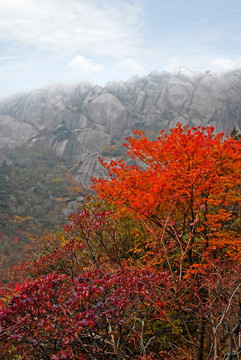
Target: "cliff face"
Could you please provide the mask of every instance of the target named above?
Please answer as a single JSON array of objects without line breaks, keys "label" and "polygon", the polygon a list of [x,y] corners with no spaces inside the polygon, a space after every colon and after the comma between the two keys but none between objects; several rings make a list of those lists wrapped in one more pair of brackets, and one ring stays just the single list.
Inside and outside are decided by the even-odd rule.
[{"label": "cliff face", "polygon": [[230,132],[235,125],[239,131],[241,127],[241,69],[223,74],[201,73],[192,73],[184,68],[173,74],[164,72],[160,73],[154,73],[142,78],[133,78],[126,82],[108,82],[105,87],[93,86],[87,82],[74,85],[59,84],[26,93],[17,94],[0,100],[0,148],[13,148],[25,143],[31,145],[40,144],[45,146],[68,163],[75,175],[77,180],[83,183],[89,183],[91,176],[104,176],[103,171],[98,163],[97,159],[104,149],[112,146],[130,133],[130,129],[137,128],[149,131],[169,130],[178,122],[195,126],[201,125],[205,126],[212,125],[219,131],[224,130]]}]

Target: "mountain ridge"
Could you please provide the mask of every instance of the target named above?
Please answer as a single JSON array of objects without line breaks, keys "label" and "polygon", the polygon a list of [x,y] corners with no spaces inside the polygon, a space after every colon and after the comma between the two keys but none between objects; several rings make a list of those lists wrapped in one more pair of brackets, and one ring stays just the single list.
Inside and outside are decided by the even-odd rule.
[{"label": "mountain ridge", "polygon": [[241,69],[225,73],[195,73],[183,68],[172,73],[164,72],[153,72],[146,76],[140,77],[134,77],[125,82],[109,82],[103,87],[85,82],[73,84],[53,84],[44,88],[16,94],[0,99],[0,148],[6,148],[11,149],[26,144],[30,146],[39,145],[43,146],[65,161],[70,169],[74,169],[74,175],[77,181],[88,185],[92,176],[104,176],[103,170],[98,163],[98,157],[104,153],[108,157],[107,147],[111,156],[116,152],[116,147],[129,135],[132,128],[136,128],[157,133],[161,130],[169,131],[178,122],[192,126],[215,126],[217,132],[224,130],[230,133],[233,127],[241,130]]}]

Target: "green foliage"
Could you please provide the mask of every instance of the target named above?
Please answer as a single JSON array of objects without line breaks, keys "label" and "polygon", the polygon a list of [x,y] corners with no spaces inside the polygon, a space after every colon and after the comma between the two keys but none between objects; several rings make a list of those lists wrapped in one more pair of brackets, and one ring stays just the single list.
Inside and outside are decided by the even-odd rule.
[{"label": "green foliage", "polygon": [[[69,201],[82,194],[80,187],[75,189],[74,195],[72,189],[74,181],[68,174],[68,169],[65,163],[46,149],[40,146],[29,147],[25,146],[12,150],[9,154],[6,150],[4,154],[7,159],[9,166],[5,161],[0,166],[0,215],[10,215],[4,217],[4,221],[0,222],[0,233],[2,233],[5,239],[2,246],[2,254],[4,254],[4,260],[0,258],[0,269],[19,261],[22,255],[23,247],[31,241],[32,235],[38,236],[53,229],[58,229],[60,225],[64,220],[64,215],[63,211],[66,207]],[[31,221],[23,223],[16,221],[15,215],[22,218],[31,217]],[[18,237],[18,244],[14,244],[14,238]]]},{"label": "green foliage", "polygon": [[9,204],[10,188],[9,179],[11,168],[11,167],[7,165],[6,161],[4,161],[0,166],[0,213],[10,213]]},{"label": "green foliage", "polygon": [[230,134],[230,137],[233,139],[239,140],[241,136],[241,134],[238,134],[238,129],[237,131],[236,127],[233,127],[233,128]]},{"label": "green foliage", "polygon": [[123,146],[118,143],[112,145],[111,146],[107,146],[102,149],[101,148],[101,152],[102,156],[113,157],[117,157],[121,155],[123,155]]},{"label": "green foliage", "polygon": [[55,134],[58,138],[58,140],[65,140],[70,138],[71,134],[71,133],[67,128],[66,126],[62,125],[63,126],[59,126],[54,132],[54,136]]}]

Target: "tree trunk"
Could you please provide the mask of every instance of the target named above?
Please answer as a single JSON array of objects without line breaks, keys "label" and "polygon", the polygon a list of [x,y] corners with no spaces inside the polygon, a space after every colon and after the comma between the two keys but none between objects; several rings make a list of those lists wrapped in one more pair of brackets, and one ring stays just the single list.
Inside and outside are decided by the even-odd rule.
[{"label": "tree trunk", "polygon": [[205,320],[203,316],[201,319],[201,321],[199,327],[198,341],[198,345],[197,360],[203,360],[204,358],[203,349],[204,351],[204,343],[205,325]]}]

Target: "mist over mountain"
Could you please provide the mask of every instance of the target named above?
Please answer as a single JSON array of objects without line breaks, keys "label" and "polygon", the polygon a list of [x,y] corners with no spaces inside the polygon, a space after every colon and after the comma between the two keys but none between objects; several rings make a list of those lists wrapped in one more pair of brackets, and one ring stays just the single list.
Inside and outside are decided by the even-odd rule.
[{"label": "mist over mountain", "polygon": [[[105,87],[95,86],[87,82],[82,82],[74,85],[62,84],[57,84],[27,92],[13,95],[0,100],[0,149],[12,149],[25,144],[29,146],[41,145],[66,162],[68,168],[75,177],[77,181],[83,184],[90,183],[91,176],[104,176],[103,170],[98,163],[98,157],[115,157],[121,154],[121,144],[126,136],[130,134],[131,129],[136,128],[157,134],[161,130],[169,131],[178,122],[192,126],[215,126],[217,132],[223,130],[230,132],[234,126],[239,130],[241,129],[241,69],[226,73],[191,72],[183,67],[174,73],[162,72],[154,72],[144,77],[134,77],[126,82],[108,82]],[[5,158],[0,154],[0,161]]]}]

